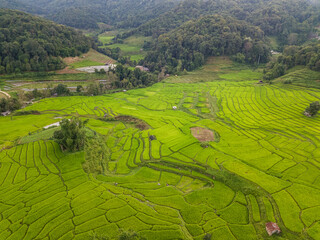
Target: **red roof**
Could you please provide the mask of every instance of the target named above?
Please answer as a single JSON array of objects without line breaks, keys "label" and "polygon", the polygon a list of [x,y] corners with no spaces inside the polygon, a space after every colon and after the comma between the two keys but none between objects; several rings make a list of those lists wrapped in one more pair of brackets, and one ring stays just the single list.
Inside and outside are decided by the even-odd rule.
[{"label": "red roof", "polygon": [[269,236],[273,235],[275,233],[279,234],[281,231],[281,230],[277,224],[278,223],[269,222],[267,223],[266,224],[266,231],[268,232]]}]

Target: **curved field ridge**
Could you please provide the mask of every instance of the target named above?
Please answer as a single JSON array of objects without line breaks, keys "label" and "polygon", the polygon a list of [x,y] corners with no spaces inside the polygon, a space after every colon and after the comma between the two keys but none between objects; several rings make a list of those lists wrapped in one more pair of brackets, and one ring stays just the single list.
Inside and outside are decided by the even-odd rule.
[{"label": "curved field ridge", "polygon": [[[6,124],[17,137],[53,122],[56,116],[77,115],[91,119],[87,127],[106,136],[107,146],[110,153],[109,160],[105,163],[104,174],[88,174],[82,168],[85,158],[84,153],[64,154],[54,142],[42,140],[31,142],[0,152],[0,239],[98,239],[102,238],[117,239],[122,230],[131,229],[146,239],[202,239],[208,232],[215,239],[268,239],[264,224],[269,221],[276,221],[282,230],[281,237],[285,239],[319,239],[320,213],[320,117],[306,118],[303,114],[304,107],[320,98],[319,90],[288,86],[256,84],[256,80],[244,81],[213,79],[203,73],[214,74],[217,70],[211,71],[206,69],[181,77],[172,78],[148,88],[95,97],[72,97],[45,99],[25,109],[41,111],[42,115],[32,116],[33,122],[21,126],[23,117],[3,118],[0,124]],[[215,141],[204,148],[192,134],[190,128],[205,128],[215,133]],[[150,129],[143,130],[135,127],[135,123],[116,121],[103,121],[98,119],[115,117],[120,115],[128,115],[142,120],[149,125]],[[2,141],[7,143],[15,139],[0,135]],[[236,79],[236,73],[230,72],[227,78]],[[206,78],[205,82],[197,81]],[[258,73],[252,72],[250,76]]]}]

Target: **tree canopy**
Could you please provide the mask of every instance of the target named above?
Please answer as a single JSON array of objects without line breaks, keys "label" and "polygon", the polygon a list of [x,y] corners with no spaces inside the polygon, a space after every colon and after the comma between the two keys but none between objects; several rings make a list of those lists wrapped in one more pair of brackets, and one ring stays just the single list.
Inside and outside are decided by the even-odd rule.
[{"label": "tree canopy", "polygon": [[297,65],[301,65],[306,66],[315,71],[320,71],[320,43],[312,43],[302,46],[289,46],[285,48],[282,54],[267,64],[265,71],[264,78],[267,80],[271,80],[278,77],[284,75],[286,71],[293,67]]},{"label": "tree canopy", "polygon": [[83,149],[85,145],[86,135],[85,126],[88,121],[82,121],[81,119],[73,117],[74,118],[68,119],[63,119],[60,123],[60,125],[61,129],[54,132],[54,136],[53,137],[54,139],[64,150],[72,152],[78,151]]},{"label": "tree canopy", "polygon": [[56,24],[50,21],[21,12],[16,10],[0,9],[0,73],[14,73],[25,71],[44,71],[60,69],[65,65],[60,57],[76,56],[88,51],[92,45],[92,41],[81,33],[71,28]]},{"label": "tree canopy", "polygon": [[125,28],[137,27],[151,19],[160,15],[176,6],[180,0],[151,0],[147,1],[135,0],[83,0],[79,1],[51,0],[15,0],[11,2],[13,0],[0,0],[0,7],[16,9],[26,11],[35,14],[40,14],[51,20],[73,27],[84,29],[100,28],[98,23],[104,23],[110,25],[117,25],[118,27]]},{"label": "tree canopy", "polygon": [[270,50],[264,42],[264,33],[258,28],[230,17],[224,17],[220,15],[209,16],[203,17],[195,21],[189,21],[173,31],[160,36],[154,46],[154,50],[149,53],[145,59],[145,63],[152,71],[156,70],[161,71],[162,67],[167,67],[169,73],[185,70],[192,70],[204,64],[205,58],[209,56],[232,55],[239,53],[243,54],[245,61],[250,63],[261,62],[266,62],[269,57]]},{"label": "tree canopy", "polygon": [[[171,10],[149,21],[128,33],[124,33],[124,38],[132,34],[140,33],[148,36],[152,36],[156,37],[180,26],[187,21],[196,19],[202,16],[207,15],[218,14],[226,16],[231,16],[239,20],[243,20],[254,25],[259,27],[264,31],[266,35],[273,35],[277,36],[281,44],[287,44],[293,37],[296,43],[300,43],[305,41],[308,33],[319,21],[320,14],[319,7],[315,6],[308,0],[201,0],[197,1],[191,0],[185,0]],[[296,33],[296,38],[291,35]]]},{"label": "tree canopy", "polygon": [[306,116],[311,117],[316,115],[320,109],[320,102],[318,101],[314,102],[313,102],[306,108],[305,113]]}]

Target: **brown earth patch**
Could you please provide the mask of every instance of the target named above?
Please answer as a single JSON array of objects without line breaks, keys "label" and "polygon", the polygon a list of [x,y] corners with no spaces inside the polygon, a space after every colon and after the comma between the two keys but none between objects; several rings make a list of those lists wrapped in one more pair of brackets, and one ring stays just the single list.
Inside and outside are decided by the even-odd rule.
[{"label": "brown earth patch", "polygon": [[191,132],[193,136],[199,140],[201,142],[214,141],[214,136],[213,132],[207,129],[199,127],[193,127],[195,128],[191,128]]},{"label": "brown earth patch", "polygon": [[67,57],[62,60],[68,65],[79,61],[80,60],[81,60],[78,56],[76,57]]},{"label": "brown earth patch", "polygon": [[146,130],[150,128],[150,127],[147,123],[142,120],[131,116],[125,115],[119,115],[115,117],[116,120],[132,124],[134,124],[136,128],[140,129],[141,130]]}]

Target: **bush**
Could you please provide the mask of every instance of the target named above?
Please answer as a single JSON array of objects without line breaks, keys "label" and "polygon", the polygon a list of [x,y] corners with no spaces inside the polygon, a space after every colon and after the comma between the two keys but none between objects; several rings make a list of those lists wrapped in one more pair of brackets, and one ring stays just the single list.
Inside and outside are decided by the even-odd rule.
[{"label": "bush", "polygon": [[65,150],[73,152],[81,150],[84,148],[86,136],[85,125],[88,121],[89,120],[83,121],[82,121],[78,118],[73,118],[69,120],[67,119],[63,119],[60,123],[61,129],[59,130],[54,132],[54,136],[53,137],[56,142]]},{"label": "bush", "polygon": [[312,103],[311,102],[310,106],[308,106],[305,110],[304,114],[309,117],[315,116],[317,114],[320,109],[320,102],[317,101]]},{"label": "bush", "polygon": [[292,80],[290,79],[286,80],[285,79],[284,84],[292,84]]},{"label": "bush", "polygon": [[70,94],[70,90],[68,89],[66,85],[60,84],[58,84],[58,86],[54,88],[53,93],[55,93],[60,96],[60,95],[64,95],[65,96]]},{"label": "bush", "polygon": [[138,240],[139,238],[137,233],[132,230],[124,231],[123,229],[121,233],[119,236],[119,240]]}]

